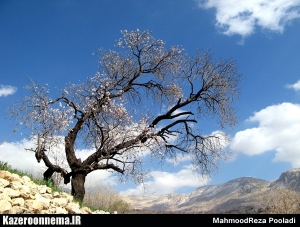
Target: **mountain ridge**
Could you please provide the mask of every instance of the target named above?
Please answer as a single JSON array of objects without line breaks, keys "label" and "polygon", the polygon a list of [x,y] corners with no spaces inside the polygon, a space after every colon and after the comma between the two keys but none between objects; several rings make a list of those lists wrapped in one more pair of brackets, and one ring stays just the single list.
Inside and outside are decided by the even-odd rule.
[{"label": "mountain ridge", "polygon": [[240,177],[221,184],[201,186],[197,188],[189,194],[168,194],[160,196],[144,196],[124,195],[123,199],[128,202],[137,210],[174,212],[193,213],[225,213],[231,211],[241,212],[247,210],[260,210],[265,204],[262,203],[264,197],[274,188],[283,186],[297,191],[300,187],[300,168],[294,168],[282,173],[277,180],[270,182],[262,179],[251,177]]}]

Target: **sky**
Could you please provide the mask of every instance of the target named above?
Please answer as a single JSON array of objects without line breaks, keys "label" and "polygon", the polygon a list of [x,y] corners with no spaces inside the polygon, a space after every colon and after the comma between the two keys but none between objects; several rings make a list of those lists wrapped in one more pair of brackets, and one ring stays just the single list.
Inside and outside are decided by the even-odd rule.
[{"label": "sky", "polygon": [[[183,159],[177,163],[167,162],[162,166],[148,163],[152,177],[146,180],[146,190],[132,182],[121,184],[113,173],[105,171],[96,171],[88,176],[87,182],[100,182],[113,185],[120,193],[146,195],[144,194],[160,195],[172,193],[189,193],[200,186],[220,184],[239,177],[254,177],[270,181],[276,180],[281,173],[292,168],[300,168],[300,0],[253,0],[249,1],[231,0],[99,0],[54,0],[48,1],[30,0],[26,1],[10,0],[1,0],[0,6],[0,160],[9,163],[12,167],[32,171],[41,171],[43,164],[37,164],[33,153],[24,149],[33,146],[33,141],[28,140],[17,124],[8,117],[6,110],[15,101],[19,101],[26,95],[24,88],[31,77],[40,84],[47,84],[51,87],[63,88],[69,82],[76,83],[94,75],[98,68],[97,58],[91,54],[100,48],[113,49],[117,39],[122,37],[121,30],[149,30],[154,37],[165,41],[167,46],[180,45],[191,55],[199,49],[210,50],[216,56],[224,59],[231,58],[236,60],[238,68],[242,75],[242,80],[239,86],[241,96],[236,104],[238,123],[227,131],[231,139],[229,145],[230,155],[228,160],[219,162],[219,170],[208,176],[200,177],[194,174],[188,159]],[[203,126],[208,133],[219,130],[214,122],[207,121]],[[91,151],[78,153],[82,159]]]}]

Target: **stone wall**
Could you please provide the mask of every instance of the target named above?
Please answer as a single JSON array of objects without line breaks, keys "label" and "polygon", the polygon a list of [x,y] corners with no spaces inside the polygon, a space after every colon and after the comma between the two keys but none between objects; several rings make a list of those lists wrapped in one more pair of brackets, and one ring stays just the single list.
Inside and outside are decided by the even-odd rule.
[{"label": "stone wall", "polygon": [[92,212],[89,208],[85,207],[80,207],[78,203],[73,202],[73,196],[64,192],[52,192],[52,189],[44,185],[36,185],[29,177],[25,176],[21,177],[17,174],[13,174],[7,171],[0,171],[0,214],[109,214],[109,212],[102,211],[100,210]]}]

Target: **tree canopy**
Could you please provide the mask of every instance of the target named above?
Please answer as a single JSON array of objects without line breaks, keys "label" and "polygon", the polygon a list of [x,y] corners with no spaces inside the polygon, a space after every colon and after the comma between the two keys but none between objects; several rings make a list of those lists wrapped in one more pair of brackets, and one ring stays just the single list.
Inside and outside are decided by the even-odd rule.
[{"label": "tree canopy", "polygon": [[[216,166],[219,160],[226,157],[226,144],[229,137],[222,131],[227,127],[236,124],[235,102],[239,94],[238,87],[240,76],[235,61],[231,59],[225,60],[217,59],[208,51],[199,51],[190,57],[180,46],[167,47],[162,40],[154,38],[149,31],[130,31],[124,30],[122,38],[118,40],[114,50],[106,50],[100,49],[93,54],[99,59],[99,70],[85,82],[70,84],[56,93],[52,93],[46,85],[40,85],[33,81],[26,88],[29,92],[28,96],[13,106],[10,111],[16,120],[31,131],[31,136],[39,138],[37,146],[34,150],[38,161],[43,160],[48,169],[44,174],[44,178],[50,178],[55,171],[61,173],[65,183],[72,182],[72,194],[80,200],[84,197],[84,183],[86,175],[95,170],[112,170],[118,172],[123,179],[130,175],[138,182],[142,182],[145,176],[142,159],[146,154],[162,161],[168,158],[177,158],[179,154],[190,155],[191,160],[197,170],[201,173],[208,174]],[[52,148],[62,143],[69,169],[59,166],[48,158]],[[218,130],[209,135],[202,133],[203,129],[196,121],[206,119],[215,120],[218,125]],[[75,153],[78,146],[94,150],[85,160],[79,159]]]}]

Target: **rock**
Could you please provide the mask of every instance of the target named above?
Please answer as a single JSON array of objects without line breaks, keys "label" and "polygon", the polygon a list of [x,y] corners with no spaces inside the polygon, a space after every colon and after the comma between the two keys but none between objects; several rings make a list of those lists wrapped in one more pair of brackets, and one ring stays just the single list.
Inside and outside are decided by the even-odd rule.
[{"label": "rock", "polygon": [[73,201],[73,196],[67,193],[63,192],[52,192],[52,189],[44,185],[36,185],[29,177],[25,176],[21,177],[17,174],[13,174],[7,171],[0,171],[0,214],[109,214],[109,212],[102,211],[98,211],[92,212],[89,208],[85,207],[80,208],[79,204]]},{"label": "rock", "polygon": [[73,196],[68,194],[64,192],[62,192],[61,195],[62,198],[66,198],[68,202],[74,201],[73,200]]},{"label": "rock", "polygon": [[8,181],[4,179],[0,178],[0,187],[5,187],[9,185],[9,181]]},{"label": "rock", "polygon": [[106,212],[101,210],[97,210],[97,211],[92,212],[92,214],[109,214],[109,212]]},{"label": "rock", "polygon": [[25,200],[25,207],[29,210],[36,214],[37,213],[44,208],[44,203],[40,201],[34,200],[32,200],[28,199],[30,200]]},{"label": "rock", "polygon": [[12,205],[15,206],[19,206],[24,207],[25,203],[25,200],[22,198],[14,198],[16,199],[12,199]]},{"label": "rock", "polygon": [[51,200],[46,198],[41,195],[37,193],[36,192],[35,198],[36,196],[36,201],[40,201],[43,205],[44,209],[45,208],[49,207]]},{"label": "rock", "polygon": [[59,198],[60,197],[60,193],[56,192],[54,192],[53,195],[54,198]]},{"label": "rock", "polygon": [[24,207],[17,205],[15,206],[13,206],[9,213],[12,214],[20,214],[24,213],[26,209]]},{"label": "rock", "polygon": [[47,194],[43,194],[43,197],[50,200],[54,198],[53,197],[52,194],[46,193]]},{"label": "rock", "polygon": [[69,213],[74,214],[78,214],[82,213],[80,209],[80,207],[78,203],[75,203],[71,202],[73,203],[68,203],[66,207],[66,209]]},{"label": "rock", "polygon": [[19,176],[19,175],[11,173],[8,171],[1,171],[0,174],[0,178],[4,179],[10,182],[17,181],[21,181],[22,183],[22,180]]},{"label": "rock", "polygon": [[284,172],[280,175],[279,179],[272,183],[271,186],[278,185],[285,186],[294,189],[299,190],[300,188],[300,168],[295,168],[288,171]]},{"label": "rock", "polygon": [[17,181],[12,182],[10,184],[10,188],[17,190],[20,190],[18,189],[22,188],[23,184]]},{"label": "rock", "polygon": [[54,198],[52,201],[53,204],[57,206],[63,207],[67,205],[68,204],[68,200],[65,198]]},{"label": "rock", "polygon": [[19,190],[19,191],[21,195],[20,196],[25,198],[29,198],[30,196],[30,188],[26,185],[22,185],[22,186]]},{"label": "rock", "polygon": [[30,182],[32,180],[27,176],[23,176],[22,178],[24,182]]},{"label": "rock", "polygon": [[0,200],[6,200],[10,202],[12,201],[10,197],[9,196],[9,195],[2,193],[0,195]]},{"label": "rock", "polygon": [[84,207],[80,209],[82,210],[82,211],[87,214],[91,214],[93,212],[89,209],[91,208],[85,207]]},{"label": "rock", "polygon": [[3,193],[3,194],[7,194],[9,197],[14,198],[19,197],[20,196],[20,192],[17,190],[15,190],[11,188],[4,188]]},{"label": "rock", "polygon": [[11,201],[5,200],[0,200],[0,213],[3,214],[8,214],[12,208],[12,206],[10,202]]},{"label": "rock", "polygon": [[52,193],[52,189],[48,187],[46,187],[46,193],[51,194]]},{"label": "rock", "polygon": [[41,194],[45,194],[47,191],[47,186],[43,185],[42,185],[38,187],[39,193]]},{"label": "rock", "polygon": [[68,212],[65,208],[61,207],[56,207],[55,212],[55,214],[68,214]]}]

